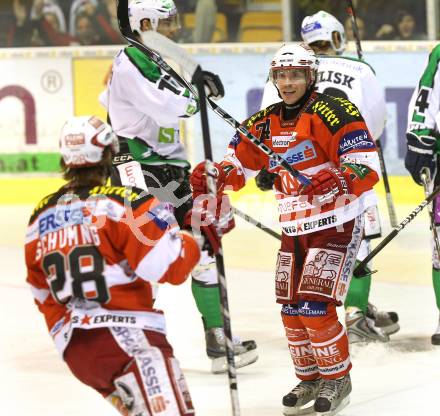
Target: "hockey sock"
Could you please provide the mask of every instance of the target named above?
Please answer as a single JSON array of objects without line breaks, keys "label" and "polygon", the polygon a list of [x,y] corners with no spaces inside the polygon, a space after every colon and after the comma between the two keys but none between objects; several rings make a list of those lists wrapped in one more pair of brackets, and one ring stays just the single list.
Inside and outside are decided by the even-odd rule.
[{"label": "hockey sock", "polygon": [[223,321],[221,313],[220,298],[219,289],[217,285],[211,285],[207,287],[193,279],[192,282],[192,292],[198,309],[202,316],[206,330],[215,327],[223,327]]},{"label": "hockey sock", "polygon": [[432,277],[434,290],[436,301],[437,306],[440,311],[440,270],[433,268],[432,271]]},{"label": "hockey sock", "polygon": [[[369,295],[371,284],[371,274],[361,278],[352,278],[350,284],[346,299],[344,304],[345,308],[351,307],[355,307],[359,308],[362,312],[366,313],[367,308],[368,304]],[[439,281],[439,290],[440,288],[440,279]],[[358,263],[356,261],[356,266]]]}]

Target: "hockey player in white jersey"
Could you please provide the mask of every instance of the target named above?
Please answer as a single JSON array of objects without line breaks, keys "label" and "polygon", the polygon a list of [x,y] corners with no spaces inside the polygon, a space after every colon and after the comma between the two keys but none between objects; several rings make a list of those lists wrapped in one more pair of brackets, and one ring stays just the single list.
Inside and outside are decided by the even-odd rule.
[{"label": "hockey player in white jersey", "polygon": [[[440,171],[439,167],[440,161],[439,155],[440,151],[440,75],[439,67],[440,57],[440,45],[437,45],[431,52],[423,73],[410,101],[408,109],[408,128],[406,133],[407,149],[405,160],[405,166],[413,178],[414,182],[425,187],[427,192],[432,192],[434,187],[440,185]],[[440,226],[440,197],[438,196],[433,200],[431,215],[432,247],[432,279],[437,307],[440,313],[440,245],[439,240]],[[432,345],[440,345],[440,318],[438,326],[431,338]]]},{"label": "hockey player in white jersey", "polygon": [[[317,85],[318,91],[332,96],[347,98],[357,106],[365,120],[369,130],[373,138],[379,138],[384,130],[386,111],[384,95],[373,70],[367,63],[356,58],[341,56],[345,49],[346,41],[344,28],[336,18],[327,12],[321,11],[315,14],[304,18],[301,28],[301,35],[303,39],[315,52],[319,58]],[[398,317],[395,312],[378,311],[376,307],[368,302],[371,280],[371,275],[362,279],[352,279],[345,304],[347,330],[350,342],[389,341],[389,335],[399,331]],[[365,237],[361,245],[357,260],[361,261],[370,252],[370,239],[380,237],[381,233],[377,207],[370,207],[365,214]],[[275,85],[271,82],[266,83],[262,103],[262,109],[281,100]],[[259,188],[265,190],[272,187],[273,175],[266,172],[257,176],[256,180]],[[361,149],[363,145],[361,136],[357,141],[349,145]]]},{"label": "hockey player in white jersey", "polygon": [[[101,96],[101,101],[108,111],[109,119],[120,140],[121,152],[114,157],[113,184],[134,185],[145,188],[161,201],[170,202],[175,208],[174,214],[180,226],[184,225],[186,215],[192,206],[191,188],[189,182],[190,165],[186,158],[185,148],[180,139],[179,122],[182,118],[190,117],[198,112],[198,100],[185,88],[180,85],[164,72],[149,58],[137,49],[131,46],[120,51],[114,61],[111,77],[106,90]],[[194,270],[192,276],[192,292],[198,309],[202,316],[205,332],[207,356],[212,360],[212,372],[217,373],[226,371],[225,342],[215,261],[214,257],[203,249],[199,265]],[[131,29],[138,40],[142,42],[142,33],[152,30],[170,38],[174,37],[180,27],[178,13],[173,0],[134,0],[129,5],[129,16]],[[254,363],[257,358],[255,341],[241,341],[236,337],[234,344],[237,367]],[[210,98],[221,98],[225,93],[219,76],[205,70],[203,79]],[[228,228],[223,228],[223,234],[233,227],[233,217]]]}]

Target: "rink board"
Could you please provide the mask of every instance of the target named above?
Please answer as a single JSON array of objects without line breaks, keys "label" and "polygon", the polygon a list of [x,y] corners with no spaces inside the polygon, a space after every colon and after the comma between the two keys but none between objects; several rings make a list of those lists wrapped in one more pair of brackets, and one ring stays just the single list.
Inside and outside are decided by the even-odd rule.
[{"label": "rink board", "polygon": [[[405,282],[430,284],[430,245],[427,213],[423,212],[376,258],[374,266],[381,271],[375,275],[374,279],[390,282]],[[0,246],[10,246],[19,247],[23,245],[26,224],[33,208],[40,199],[58,189],[64,182],[58,177],[12,177],[0,179],[0,228],[9,232],[0,234]],[[224,237],[226,266],[231,267],[243,267],[271,272],[275,269],[276,254],[279,247],[278,241],[250,224],[236,217],[237,228]],[[232,203],[239,209],[280,233],[278,216],[273,194],[269,192],[262,192],[257,189],[254,181],[249,181],[248,185],[240,192],[231,194]],[[424,198],[422,190],[408,177],[399,176],[390,178],[398,218],[401,222]],[[379,198],[379,206],[384,235],[391,231],[383,188],[380,182],[376,187]],[[374,240],[374,245],[380,240]]]}]

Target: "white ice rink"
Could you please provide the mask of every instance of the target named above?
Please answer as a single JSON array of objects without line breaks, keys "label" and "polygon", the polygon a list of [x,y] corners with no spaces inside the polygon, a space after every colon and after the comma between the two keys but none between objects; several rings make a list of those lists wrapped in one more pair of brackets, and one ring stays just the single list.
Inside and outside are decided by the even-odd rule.
[{"label": "white ice rink", "polygon": [[[378,258],[374,266],[380,270],[373,278],[371,299],[378,307],[398,311],[402,330],[387,344],[375,344],[352,348],[353,369],[352,374],[353,389],[350,405],[339,414],[343,416],[423,416],[440,415],[440,405],[437,397],[440,393],[440,348],[431,346],[430,337],[436,326],[438,317],[430,277],[429,233],[426,214],[422,213]],[[0,312],[2,325],[0,349],[0,415],[65,416],[96,416],[117,414],[100,396],[76,380],[58,356],[24,281],[25,277],[22,249],[24,227],[31,206],[0,207],[1,228],[0,243],[0,289],[1,293]],[[259,349],[259,360],[251,366],[238,370],[238,389],[243,416],[278,416],[282,414],[281,398],[297,383],[294,374],[279,315],[279,307],[274,303],[272,266],[275,262],[277,241],[239,222],[237,229],[225,239],[225,253],[233,332],[244,338],[256,339]],[[201,416],[226,416],[231,415],[227,376],[209,374],[210,364],[205,354],[202,325],[191,295],[190,287],[187,283],[180,287],[163,286],[158,303],[166,312],[170,340],[187,378],[197,414]],[[400,205],[397,213],[401,219],[411,210],[412,206]]]}]

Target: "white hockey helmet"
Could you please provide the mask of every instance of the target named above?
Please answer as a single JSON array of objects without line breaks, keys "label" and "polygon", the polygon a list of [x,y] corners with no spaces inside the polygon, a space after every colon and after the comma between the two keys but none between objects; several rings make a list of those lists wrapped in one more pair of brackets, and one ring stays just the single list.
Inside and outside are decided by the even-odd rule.
[{"label": "white hockey helmet", "polygon": [[178,12],[173,0],[132,0],[128,7],[129,20],[132,31],[136,31],[141,34],[141,21],[148,18],[154,31],[157,31],[159,24],[159,20],[168,19],[176,25],[176,29],[180,27],[178,17]]},{"label": "white hockey helmet", "polygon": [[308,84],[308,88],[316,82],[316,74],[319,62],[313,50],[305,43],[301,43],[299,44],[284,44],[276,53],[271,63],[270,74],[270,78],[273,83],[275,83],[277,70],[291,68],[306,69]]},{"label": "white hockey helmet", "polygon": [[83,116],[79,117],[72,117],[66,121],[62,129],[60,140],[60,152],[67,167],[87,167],[95,165],[101,162],[105,148],[110,147],[113,153],[119,152],[119,145],[117,136],[109,125],[105,123],[97,117],[93,116]]},{"label": "white hockey helmet", "polygon": [[[313,15],[304,17],[301,27],[301,35],[303,40],[308,44],[318,41],[328,41],[335,52],[339,55],[344,52],[346,44],[346,39],[344,27],[334,16],[324,11],[319,11]],[[333,37],[334,32],[338,33],[340,38],[340,43],[339,47],[336,47]]]}]

